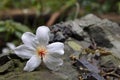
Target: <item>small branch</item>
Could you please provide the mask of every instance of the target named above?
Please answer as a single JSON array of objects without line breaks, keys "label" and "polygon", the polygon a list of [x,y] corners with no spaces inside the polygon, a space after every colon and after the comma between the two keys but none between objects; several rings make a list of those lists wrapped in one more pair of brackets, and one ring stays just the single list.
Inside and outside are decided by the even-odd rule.
[{"label": "small branch", "polygon": [[53,23],[54,25],[54,23],[59,16],[67,9],[74,4],[70,4],[72,5],[64,5],[60,10],[53,13],[50,18],[46,24],[47,26],[51,26]]},{"label": "small branch", "polygon": [[80,10],[80,7],[79,3],[74,4],[76,5],[76,11],[74,19],[77,18]]}]

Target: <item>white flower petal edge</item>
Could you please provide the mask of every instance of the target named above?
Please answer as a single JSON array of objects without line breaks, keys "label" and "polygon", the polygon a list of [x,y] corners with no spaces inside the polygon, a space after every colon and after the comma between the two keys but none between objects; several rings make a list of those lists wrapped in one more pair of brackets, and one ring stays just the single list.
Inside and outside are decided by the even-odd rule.
[{"label": "white flower petal edge", "polygon": [[46,46],[48,44],[49,40],[49,35],[50,31],[48,27],[44,26],[40,26],[40,28],[39,26],[36,32],[36,37],[41,45]]},{"label": "white flower petal edge", "polygon": [[47,57],[43,58],[43,61],[45,64],[50,70],[57,71],[63,63],[63,60],[59,58],[55,58],[49,55],[50,56],[45,56]]},{"label": "white flower petal edge", "polygon": [[15,49],[15,45],[12,43],[7,43],[6,45],[11,49],[13,49],[11,50]]},{"label": "white flower petal edge", "polygon": [[2,50],[2,54],[6,54],[5,55],[9,54],[9,50],[10,52],[9,48],[3,48]]},{"label": "white flower petal edge", "polygon": [[10,50],[8,49],[10,48],[3,48],[2,50],[2,54],[0,54],[0,58],[1,57],[5,55],[9,55]]},{"label": "white flower petal edge", "polygon": [[61,57],[62,54],[63,56],[64,52],[64,44],[60,42],[54,42],[56,43],[52,43],[47,46],[48,54],[56,58]]},{"label": "white flower petal edge", "polygon": [[23,42],[26,46],[30,46],[32,48],[36,48],[37,42],[39,42],[35,40],[35,35],[33,33],[29,32],[25,32],[22,36],[21,38]]},{"label": "white flower petal edge", "polygon": [[14,49],[15,54],[24,59],[28,59],[32,57],[34,54],[35,56],[35,51],[32,49],[24,45],[21,45],[17,47]]},{"label": "white flower petal edge", "polygon": [[28,71],[28,72],[32,71],[40,65],[41,61],[40,57],[39,57],[36,55],[32,56],[27,62],[25,68],[24,66],[24,71]]}]

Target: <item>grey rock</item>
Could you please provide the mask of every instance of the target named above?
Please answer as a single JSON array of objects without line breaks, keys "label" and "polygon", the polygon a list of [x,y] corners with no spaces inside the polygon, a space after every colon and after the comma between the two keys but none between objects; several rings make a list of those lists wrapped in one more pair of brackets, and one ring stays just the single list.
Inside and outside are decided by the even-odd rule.
[{"label": "grey rock", "polygon": [[107,37],[107,34],[105,33],[103,28],[100,27],[102,26],[97,26],[96,25],[88,27],[88,30],[86,30],[88,33],[90,37],[94,39],[97,45],[98,46],[110,48],[113,47],[113,46],[110,41]]},{"label": "grey rock", "polygon": [[55,33],[57,34],[54,35],[54,41],[58,41],[61,42],[65,41],[65,37],[62,32],[59,31]]},{"label": "grey rock", "polygon": [[[81,19],[77,19],[75,21],[72,21],[75,22],[75,24],[76,26],[72,26],[74,30],[74,32],[76,32],[77,35],[80,35],[80,36],[77,36],[79,39],[82,34],[80,33],[80,31],[84,33],[85,31],[88,33],[86,35],[85,37],[81,37],[84,38],[84,40],[80,41],[80,43],[82,43],[84,45],[84,44],[88,46],[89,45],[89,43],[87,43],[85,39],[87,39],[88,40],[88,42],[91,42],[91,41],[89,41],[90,40],[90,37],[94,38],[95,42],[97,43],[98,46],[105,47],[111,51],[112,51],[114,56],[116,56],[116,57],[120,58],[120,27],[118,24],[107,19],[101,19],[98,17],[92,14],[89,14],[83,17]],[[77,25],[77,29],[75,29]],[[82,28],[78,28],[78,26]],[[86,31],[86,29],[90,29]],[[80,31],[78,31],[79,29]],[[72,22],[71,23],[72,24]],[[70,23],[69,23],[70,24]],[[75,38],[76,39],[76,38]],[[89,39],[88,39],[89,38]]]},{"label": "grey rock", "polygon": [[80,27],[74,20],[71,24],[72,29],[71,27],[72,35],[75,39],[82,40],[83,40],[84,36],[85,36],[85,32],[84,32],[82,27]]},{"label": "grey rock", "polygon": [[59,23],[53,26],[51,26],[51,33],[53,34],[50,39],[52,40],[49,42],[57,42],[58,41],[63,42],[67,39],[68,39],[69,36],[71,36],[71,26],[66,24],[62,22],[60,23]]},{"label": "grey rock", "polygon": [[82,48],[82,46],[76,41],[78,40],[71,39],[70,41],[70,38],[67,42],[68,46],[70,46],[70,48],[74,51],[76,51],[81,52]]},{"label": "grey rock", "polygon": [[52,32],[50,35],[50,41],[48,42],[52,43],[54,39],[54,34]]},{"label": "grey rock", "polygon": [[84,27],[96,24],[101,22],[101,19],[96,16],[92,14],[89,14],[83,17],[78,21],[76,22],[82,27]]},{"label": "grey rock", "polygon": [[71,49],[68,45],[65,45],[65,53],[63,57],[64,63],[64,64],[61,68],[59,72],[60,73],[65,75],[68,76],[68,80],[78,80],[78,73],[74,67],[72,66],[70,58],[69,58],[73,51]]},{"label": "grey rock", "polygon": [[69,46],[71,50],[73,50],[72,54],[74,57],[75,55],[78,60],[79,58],[79,56],[83,50],[83,46],[76,40],[72,39],[68,39],[70,40],[66,41],[67,45]]},{"label": "grey rock", "polygon": [[47,71],[36,71],[34,72],[29,72],[31,73],[25,72],[12,72],[1,77],[0,75],[0,80],[70,80],[66,78],[68,77],[57,74]]},{"label": "grey rock", "polygon": [[[97,28],[101,28],[102,30],[103,31],[98,31],[98,34],[103,33],[101,34],[105,34],[103,35],[105,36],[100,38],[102,39],[106,38],[107,40],[108,41],[104,40],[100,40],[101,43],[103,43],[108,46],[108,49],[113,52],[113,55],[120,58],[120,26],[118,24],[107,19],[103,19],[100,23],[95,24],[94,26],[97,26]],[[99,38],[101,37],[97,37],[97,36],[94,38]],[[110,46],[111,44],[111,48]]]},{"label": "grey rock", "polygon": [[[118,38],[120,38],[120,26],[118,24],[107,19],[103,19],[101,23],[97,24],[98,25],[102,27],[103,29],[108,31],[109,34],[110,32],[110,35],[113,35],[117,37]],[[106,32],[106,33],[107,33],[108,32]]]},{"label": "grey rock", "polygon": [[[120,28],[118,24],[114,22],[110,21],[106,19],[103,19],[103,20],[92,14],[90,14],[86,15],[87,16],[80,18],[82,19],[77,19],[74,21],[70,21],[63,23],[61,26],[63,26],[63,24],[65,24],[65,27],[69,28],[68,31],[72,30],[71,31],[70,35],[71,34],[73,36],[70,36],[78,40],[83,40],[80,42],[88,46],[88,44],[86,44],[85,38],[86,36],[88,39],[91,35],[93,39],[94,38],[96,42],[99,45],[97,46],[106,47],[113,50],[113,51],[117,51],[114,53],[119,53],[120,51],[119,46],[118,42],[119,44],[120,38]],[[85,37],[84,38],[83,34],[85,33],[84,29],[88,27],[90,27],[90,31],[88,32],[87,30],[88,35],[87,33]],[[59,24],[58,28],[60,26],[60,25]]]}]

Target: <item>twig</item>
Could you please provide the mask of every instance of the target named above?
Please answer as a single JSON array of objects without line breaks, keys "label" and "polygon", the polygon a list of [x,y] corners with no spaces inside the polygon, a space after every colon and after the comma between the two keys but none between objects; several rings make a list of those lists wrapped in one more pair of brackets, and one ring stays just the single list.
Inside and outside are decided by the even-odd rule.
[{"label": "twig", "polygon": [[47,26],[51,26],[62,13],[71,6],[74,4],[70,4],[72,5],[64,5],[60,10],[53,13],[50,18],[46,24]]},{"label": "twig", "polygon": [[78,2],[74,5],[76,5],[76,11],[74,19],[77,18],[80,10],[80,6]]}]

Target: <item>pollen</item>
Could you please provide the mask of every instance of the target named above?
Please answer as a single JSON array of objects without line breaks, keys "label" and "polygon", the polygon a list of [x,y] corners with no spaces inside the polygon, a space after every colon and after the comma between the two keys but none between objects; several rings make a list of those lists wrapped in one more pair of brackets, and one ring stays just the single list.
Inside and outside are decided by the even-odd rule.
[{"label": "pollen", "polygon": [[39,48],[38,51],[38,55],[42,57],[43,58],[47,52],[48,51],[44,48]]}]

